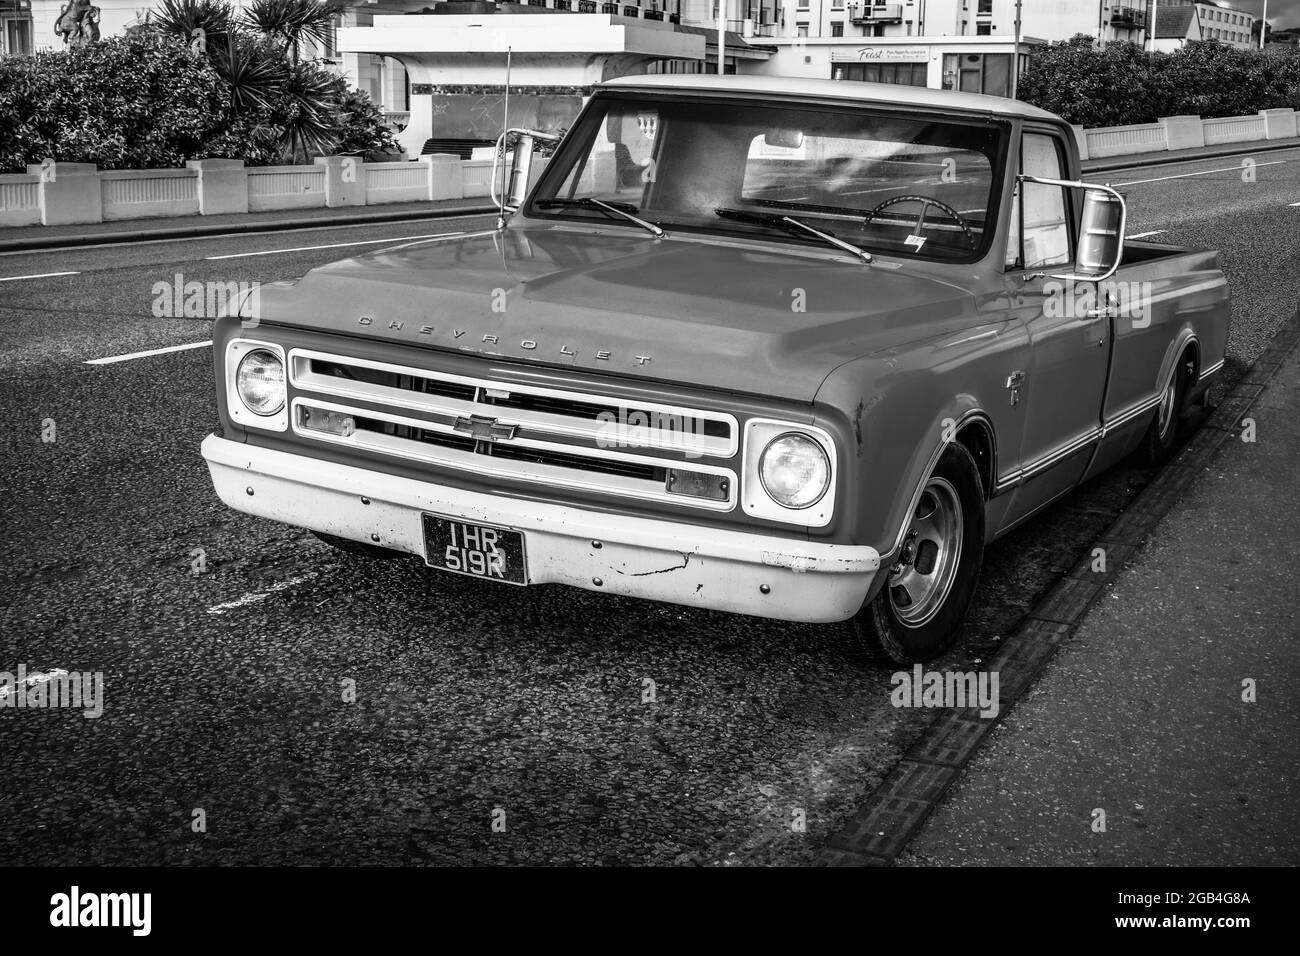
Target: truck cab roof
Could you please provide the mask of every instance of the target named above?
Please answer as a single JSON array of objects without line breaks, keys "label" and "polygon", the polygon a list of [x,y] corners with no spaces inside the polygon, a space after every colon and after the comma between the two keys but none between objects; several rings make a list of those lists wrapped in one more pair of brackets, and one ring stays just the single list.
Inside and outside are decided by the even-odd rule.
[{"label": "truck cab roof", "polygon": [[600,84],[599,89],[678,91],[683,92],[768,95],[844,100],[895,106],[911,106],[929,109],[1015,118],[1063,122],[1056,115],[1020,101],[1004,97],[871,82],[755,75],[721,76],[705,75],[642,75],[621,77]]}]

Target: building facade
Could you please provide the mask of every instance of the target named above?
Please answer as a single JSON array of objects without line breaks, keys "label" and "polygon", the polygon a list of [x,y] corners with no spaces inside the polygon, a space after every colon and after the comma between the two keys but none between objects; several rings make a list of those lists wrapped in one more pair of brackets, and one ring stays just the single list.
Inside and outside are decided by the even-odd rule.
[{"label": "building facade", "polygon": [[1179,13],[1176,8],[1190,7],[1195,23],[1196,39],[1218,42],[1241,49],[1259,48],[1259,18],[1226,3],[1215,0],[1160,0],[1156,28],[1162,39],[1165,31],[1161,29],[1158,18]]}]

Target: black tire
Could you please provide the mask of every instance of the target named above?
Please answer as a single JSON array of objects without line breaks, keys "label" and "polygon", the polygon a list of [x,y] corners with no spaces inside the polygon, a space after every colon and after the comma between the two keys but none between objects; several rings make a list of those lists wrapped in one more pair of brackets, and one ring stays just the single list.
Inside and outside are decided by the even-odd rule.
[{"label": "black tire", "polygon": [[1163,464],[1170,456],[1176,444],[1179,426],[1186,410],[1188,396],[1195,364],[1185,353],[1174,367],[1162,391],[1162,400],[1138,450],[1138,456],[1143,464],[1153,467]]},{"label": "black tire", "polygon": [[323,542],[339,550],[353,555],[382,560],[389,560],[403,557],[406,552],[357,541],[317,531],[312,531],[313,535]]},{"label": "black tire", "polygon": [[929,479],[915,511],[902,550],[893,567],[881,570],[890,577],[875,599],[867,603],[849,622],[866,654],[873,659],[905,665],[930,660],[947,650],[956,640],[980,575],[985,528],[984,497],[980,475],[973,457],[964,446],[953,441],[944,452]]}]

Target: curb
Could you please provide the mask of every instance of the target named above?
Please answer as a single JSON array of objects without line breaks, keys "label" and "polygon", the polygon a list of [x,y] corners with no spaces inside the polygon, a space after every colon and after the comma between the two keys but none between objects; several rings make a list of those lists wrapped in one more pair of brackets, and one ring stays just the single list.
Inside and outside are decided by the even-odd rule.
[{"label": "curb", "polygon": [[[999,672],[1001,707],[995,719],[980,718],[977,707],[947,710],[935,718],[859,808],[821,850],[815,863],[822,866],[890,866],[914,837],[985,740],[1028,691],[1058,648],[1077,629],[1088,609],[1143,544],[1147,536],[1181,498],[1218,451],[1236,433],[1238,425],[1288,356],[1300,346],[1300,315],[1299,311],[1276,332],[1263,352],[1172,461],[1155,476],[1078,561],[1029,612],[988,663],[988,670]],[[1105,548],[1107,571],[1095,572],[1091,569],[1093,548]]]},{"label": "curb", "polygon": [[364,224],[468,217],[498,212],[497,207],[489,205],[437,209],[421,211],[411,210],[350,216],[292,219],[272,221],[225,224],[204,224],[144,230],[0,240],[0,254],[4,253],[175,239],[326,228],[339,225]]},{"label": "curb", "polygon": [[1300,141],[1290,141],[1282,143],[1271,143],[1267,141],[1259,141],[1253,144],[1243,143],[1217,150],[1204,152],[1193,156],[1174,158],[1166,154],[1130,154],[1134,157],[1146,157],[1141,159],[1130,159],[1126,162],[1121,162],[1125,157],[1107,157],[1100,161],[1090,160],[1081,160],[1081,171],[1086,174],[1185,163],[1211,159],[1232,157],[1256,153],[1292,149],[1300,149]]}]

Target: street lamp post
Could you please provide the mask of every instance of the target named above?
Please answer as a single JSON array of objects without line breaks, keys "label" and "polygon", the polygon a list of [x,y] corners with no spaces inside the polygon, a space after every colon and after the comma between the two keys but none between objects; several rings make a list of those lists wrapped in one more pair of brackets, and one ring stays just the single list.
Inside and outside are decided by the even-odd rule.
[{"label": "street lamp post", "polygon": [[718,54],[718,76],[723,77],[725,70],[725,35],[726,13],[726,0],[718,0],[717,38]]},{"label": "street lamp post", "polygon": [[1263,9],[1261,16],[1260,37],[1260,50],[1263,51],[1265,44],[1265,34],[1267,27],[1267,11],[1268,1],[1264,0]]},{"label": "street lamp post", "polygon": [[1018,93],[1018,76],[1020,64],[1021,36],[1022,23],[1021,14],[1022,0],[1016,0],[1016,8],[1014,30],[1014,47],[1011,77],[1011,99],[1016,100]]}]

